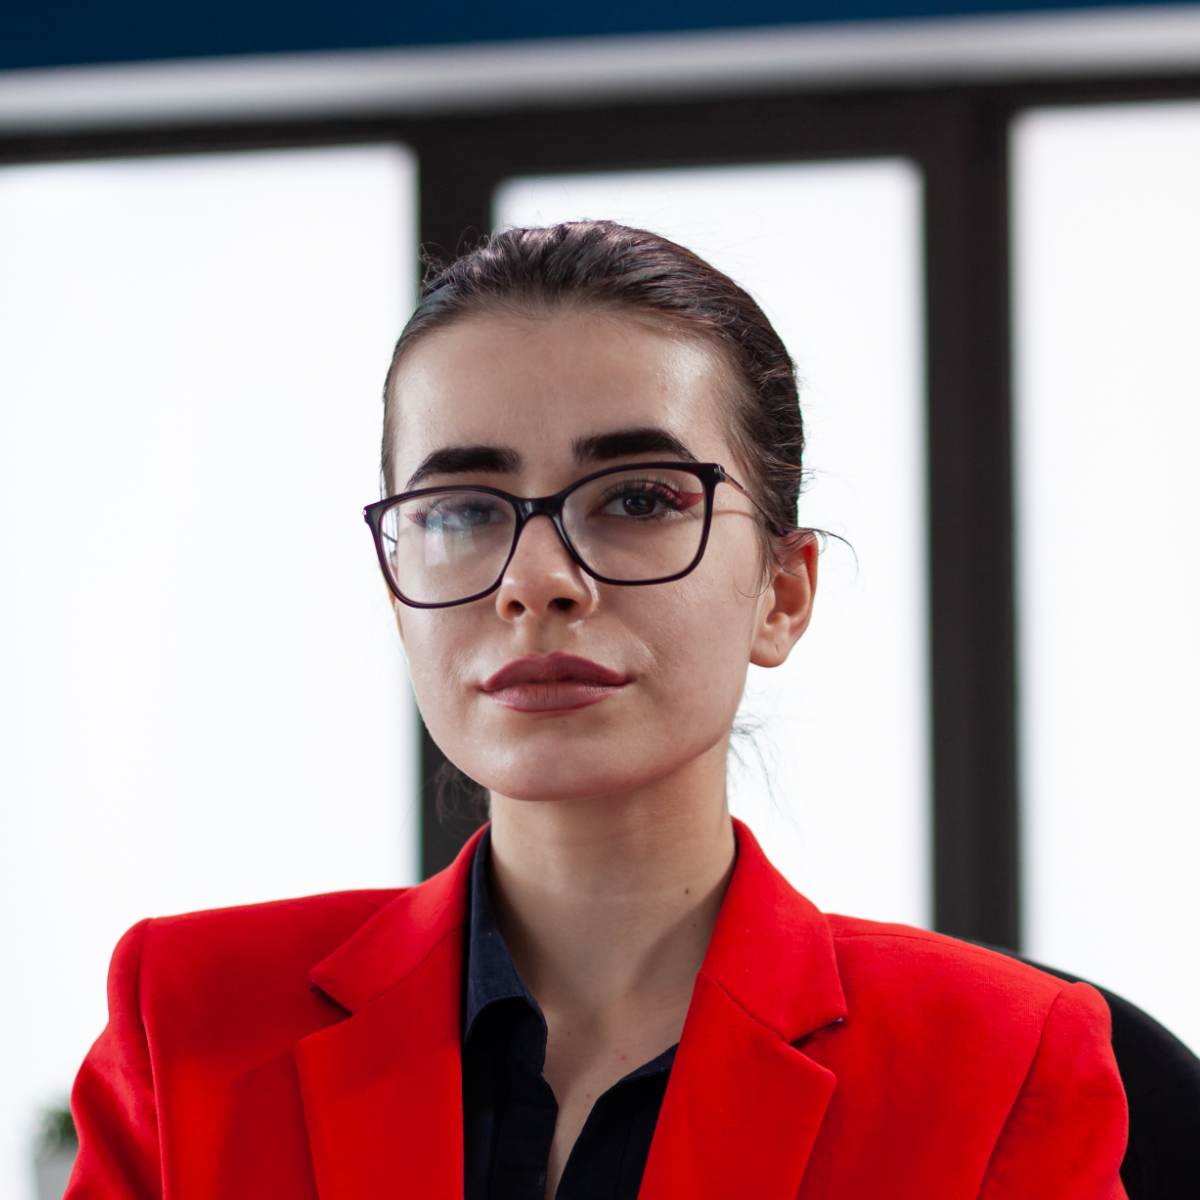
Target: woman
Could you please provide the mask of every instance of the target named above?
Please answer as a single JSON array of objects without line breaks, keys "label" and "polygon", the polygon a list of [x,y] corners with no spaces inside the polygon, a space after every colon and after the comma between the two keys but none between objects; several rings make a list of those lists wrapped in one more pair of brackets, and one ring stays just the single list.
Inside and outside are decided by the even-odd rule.
[{"label": "woman", "polygon": [[110,1023],[81,1070],[73,1100],[82,1143],[69,1197],[91,1197],[558,1200],[1002,1197],[1118,1198],[1126,1116],[1101,997],[996,955],[928,932],[821,914],[778,875],[725,804],[726,753],[748,665],[779,666],[807,627],[813,601],[818,546],[796,523],[803,437],[792,362],[759,308],[735,284],[687,251],[654,235],[603,222],[505,232],[433,277],[399,342],[385,392],[384,501],[367,509],[425,723],[450,760],[490,791],[491,823],[444,873],[415,889],[339,894],[142,922],[117,947],[110,979]]}]

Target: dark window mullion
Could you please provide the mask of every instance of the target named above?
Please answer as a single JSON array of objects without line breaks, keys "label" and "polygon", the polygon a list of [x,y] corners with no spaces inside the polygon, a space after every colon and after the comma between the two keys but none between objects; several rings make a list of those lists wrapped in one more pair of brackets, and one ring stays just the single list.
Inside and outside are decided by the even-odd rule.
[{"label": "dark window mullion", "polygon": [[965,93],[947,98],[943,113],[928,131],[925,154],[929,433],[930,588],[932,661],[935,927],[943,932],[1018,949],[1020,937],[1016,768],[1013,547],[1008,323],[1007,108]]}]

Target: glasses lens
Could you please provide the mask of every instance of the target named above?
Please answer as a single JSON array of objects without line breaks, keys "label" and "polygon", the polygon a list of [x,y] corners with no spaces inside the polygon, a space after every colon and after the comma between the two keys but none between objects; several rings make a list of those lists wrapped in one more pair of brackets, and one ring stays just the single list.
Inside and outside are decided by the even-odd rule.
[{"label": "glasses lens", "polygon": [[391,579],[403,597],[420,604],[445,604],[486,591],[498,579],[512,545],[515,513],[508,501],[481,491],[449,489],[406,500],[387,509],[381,521],[381,539]]},{"label": "glasses lens", "polygon": [[689,569],[699,552],[705,524],[706,502],[704,485],[699,477],[686,469],[632,468],[600,477],[583,485],[568,497],[563,512],[564,525],[576,551],[592,571],[605,578],[632,583],[664,579]]}]

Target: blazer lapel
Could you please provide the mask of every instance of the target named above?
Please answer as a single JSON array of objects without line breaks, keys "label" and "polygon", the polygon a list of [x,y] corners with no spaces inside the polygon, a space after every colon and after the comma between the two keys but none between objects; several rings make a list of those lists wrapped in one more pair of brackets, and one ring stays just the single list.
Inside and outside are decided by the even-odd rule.
[{"label": "blazer lapel", "polygon": [[669,1200],[685,1194],[691,1200],[794,1200],[836,1081],[834,1074],[791,1045],[847,1015],[832,942],[824,917],[773,869],[746,827],[737,821],[738,861],[697,982],[657,1126],[640,1193],[640,1200]]},{"label": "blazer lapel", "polygon": [[463,1190],[460,1020],[467,882],[477,837],[471,840],[451,867],[419,887],[404,892],[368,921],[352,938],[309,973],[314,983],[351,1013],[347,1019],[304,1038],[295,1048],[320,1200],[381,1200],[412,1196],[427,1200],[461,1200]]},{"label": "blazer lapel", "polygon": [[[844,1018],[846,1010],[831,939],[823,916],[773,870],[747,828],[736,822],[740,855],[692,999],[641,1187],[640,1200],[743,1200],[793,1200],[837,1080],[792,1044]],[[460,1023],[467,888],[475,837],[447,871],[397,897],[311,973],[312,981],[352,1015],[298,1042],[296,1054],[320,1200],[462,1200],[461,1027]]]}]

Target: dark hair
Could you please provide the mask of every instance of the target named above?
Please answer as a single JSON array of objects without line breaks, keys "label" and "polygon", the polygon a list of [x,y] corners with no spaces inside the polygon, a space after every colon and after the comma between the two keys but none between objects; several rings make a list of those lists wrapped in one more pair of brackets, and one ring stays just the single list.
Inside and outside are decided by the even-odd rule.
[{"label": "dark hair", "polygon": [[418,304],[397,342],[386,383],[382,462],[385,491],[392,492],[398,416],[392,384],[405,352],[428,333],[471,315],[499,309],[526,315],[572,308],[624,311],[698,337],[720,348],[739,385],[731,397],[729,434],[750,477],[745,481],[774,523],[786,530],[796,530],[804,438],[794,363],[757,302],[734,281],[689,250],[655,233],[606,221],[580,221],[543,228],[512,228],[497,234],[449,263],[430,263]]}]

